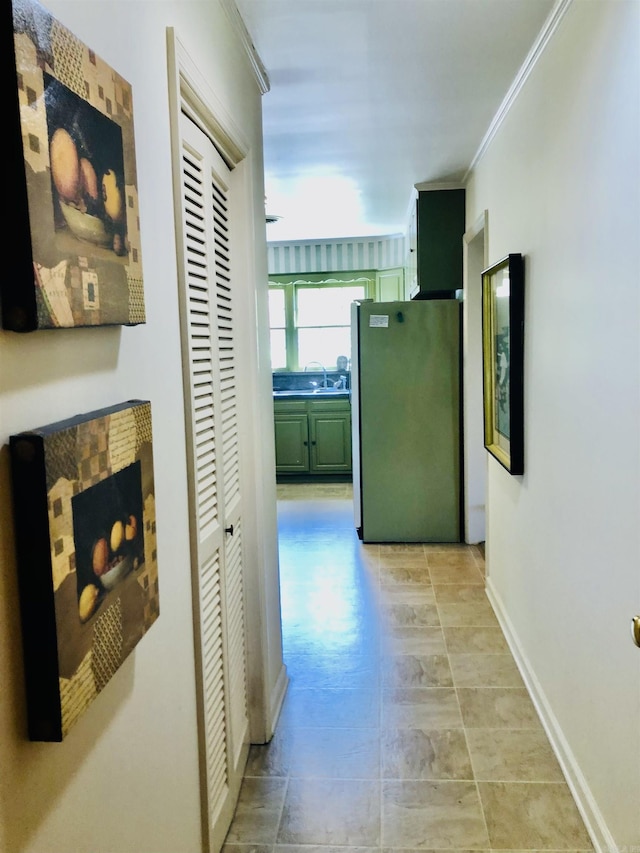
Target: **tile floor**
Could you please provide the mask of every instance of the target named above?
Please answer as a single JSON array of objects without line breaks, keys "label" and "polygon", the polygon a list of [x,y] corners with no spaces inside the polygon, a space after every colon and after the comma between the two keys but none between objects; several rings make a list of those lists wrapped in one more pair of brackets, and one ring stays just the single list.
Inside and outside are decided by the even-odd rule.
[{"label": "tile floor", "polygon": [[483,552],[476,546],[438,545],[362,545],[354,531],[350,484],[279,485],[278,494],[284,657],[291,681],[276,732],[269,745],[251,747],[239,800],[223,853],[355,853],[430,850],[589,851],[593,848],[485,593]]}]

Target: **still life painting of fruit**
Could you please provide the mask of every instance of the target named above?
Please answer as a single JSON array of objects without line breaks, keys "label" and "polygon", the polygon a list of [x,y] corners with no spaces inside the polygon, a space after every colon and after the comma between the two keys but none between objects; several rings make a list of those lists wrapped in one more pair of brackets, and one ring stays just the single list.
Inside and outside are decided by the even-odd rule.
[{"label": "still life painting of fruit", "polygon": [[76,573],[79,619],[84,623],[93,615],[102,603],[107,593],[112,590],[144,561],[142,529],[137,520],[142,518],[142,503],[140,461],[138,461],[73,497],[71,502],[72,506],[76,564]]},{"label": "still life painting of fruit", "polygon": [[49,75],[45,75],[45,96],[56,233],[67,230],[78,239],[111,250],[118,256],[126,256],[127,246],[124,188],[124,161],[122,147],[122,134],[119,126],[93,108]]},{"label": "still life painting of fruit", "polygon": [[10,437],[10,447],[19,593],[22,622],[29,736],[34,741],[61,741],[104,688],[159,616],[156,528],[150,402],[133,400]]},{"label": "still life painting of fruit", "polygon": [[35,0],[10,0],[13,13],[13,32],[0,32],[1,50],[15,63],[14,88],[16,123],[8,132],[10,158],[15,166],[19,195],[16,215],[11,219],[9,241],[14,248],[16,274],[0,282],[1,327],[20,332],[66,327],[102,325],[134,325],[145,321],[132,90],[130,84]]}]

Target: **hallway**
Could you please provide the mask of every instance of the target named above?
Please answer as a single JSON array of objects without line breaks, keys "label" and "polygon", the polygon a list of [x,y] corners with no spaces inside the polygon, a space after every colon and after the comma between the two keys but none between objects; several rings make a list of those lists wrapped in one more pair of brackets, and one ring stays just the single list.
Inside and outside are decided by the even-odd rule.
[{"label": "hallway", "polygon": [[350,484],[279,485],[278,502],[284,658],[291,681],[273,742],[251,748],[240,797],[223,853],[303,853],[340,853],[345,848],[359,848],[359,853],[377,850],[594,850],[484,591],[484,559],[478,546],[450,545],[362,545],[354,531]]}]

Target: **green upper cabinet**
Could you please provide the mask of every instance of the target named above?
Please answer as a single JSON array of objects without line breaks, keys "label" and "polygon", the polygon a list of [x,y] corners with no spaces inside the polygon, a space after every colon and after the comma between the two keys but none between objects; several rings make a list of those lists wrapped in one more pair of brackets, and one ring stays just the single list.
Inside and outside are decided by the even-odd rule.
[{"label": "green upper cabinet", "polygon": [[453,291],[462,288],[463,276],[463,259],[462,242],[465,229],[465,189],[436,189],[418,192],[416,204],[416,253],[417,279],[410,297],[419,298],[435,291]]},{"label": "green upper cabinet", "polygon": [[387,302],[401,300],[405,300],[405,280],[404,269],[400,268],[393,269],[381,270],[376,272],[375,296],[375,301],[380,302]]}]

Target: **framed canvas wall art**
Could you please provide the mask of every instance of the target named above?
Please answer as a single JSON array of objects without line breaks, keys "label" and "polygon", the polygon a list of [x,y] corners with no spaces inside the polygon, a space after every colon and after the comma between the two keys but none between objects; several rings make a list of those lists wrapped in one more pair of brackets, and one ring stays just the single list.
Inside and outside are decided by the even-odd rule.
[{"label": "framed canvas wall art", "polygon": [[132,91],[128,82],[34,0],[6,0],[4,19],[0,28],[3,54],[8,60],[6,135],[12,183],[5,244],[12,249],[11,271],[0,278],[2,328],[19,332],[66,327],[136,324],[145,322]]},{"label": "framed canvas wall art", "polygon": [[29,737],[39,741],[61,741],[98,695],[159,616],[159,602],[155,504],[150,403],[134,400],[11,436],[10,447],[19,590],[22,622]]}]

